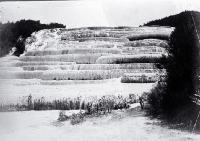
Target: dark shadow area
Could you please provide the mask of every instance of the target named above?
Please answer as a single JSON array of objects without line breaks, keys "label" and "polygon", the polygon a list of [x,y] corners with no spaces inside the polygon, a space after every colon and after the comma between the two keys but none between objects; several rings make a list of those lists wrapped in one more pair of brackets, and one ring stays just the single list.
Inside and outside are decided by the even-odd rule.
[{"label": "dark shadow area", "polygon": [[159,116],[171,123],[178,124],[185,128],[192,130],[194,129],[200,129],[200,123],[198,118],[198,114],[200,109],[199,104],[200,86],[199,73],[200,61],[199,63],[200,53],[200,43],[199,38],[200,20],[200,13],[193,11],[186,11],[179,14],[171,16],[161,19],[149,22],[144,25],[149,26],[154,25],[167,26],[171,26],[176,27],[170,38],[168,51],[169,55],[167,58],[163,58],[160,64],[159,63],[159,68],[165,68],[167,72],[167,77],[165,83],[159,83],[157,87],[153,89],[149,95],[148,100],[150,107],[148,112],[154,116]]}]

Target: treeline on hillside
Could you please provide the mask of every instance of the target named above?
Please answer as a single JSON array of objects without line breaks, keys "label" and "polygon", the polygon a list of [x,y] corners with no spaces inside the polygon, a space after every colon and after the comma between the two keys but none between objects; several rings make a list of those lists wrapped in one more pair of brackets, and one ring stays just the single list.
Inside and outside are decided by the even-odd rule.
[{"label": "treeline on hillside", "polygon": [[175,27],[175,31],[172,34],[170,40],[170,48],[168,48],[169,56],[161,60],[163,60],[159,66],[166,69],[167,75],[166,83],[162,83],[160,82],[156,88],[152,90],[151,94],[149,94],[148,101],[151,106],[149,112],[157,116],[160,115],[164,115],[164,117],[171,120],[168,121],[172,121],[181,123],[185,123],[184,125],[191,129],[194,129],[194,125],[200,127],[200,122],[194,123],[200,120],[197,119],[200,108],[198,105],[198,98],[200,101],[199,85],[200,87],[199,76],[200,60],[199,62],[200,54],[200,42],[198,38],[200,35],[200,13],[193,11],[186,11],[177,15],[171,16],[161,19],[149,22],[145,25],[173,26]]},{"label": "treeline on hillside", "polygon": [[18,56],[23,53],[24,49],[24,42],[26,38],[30,36],[33,32],[38,31],[43,29],[60,28],[65,28],[65,25],[57,23],[43,24],[39,22],[41,21],[27,20],[22,20],[15,22],[1,23],[0,24],[0,57],[5,55],[8,54],[12,47],[16,47],[17,49],[17,51],[15,53],[16,56]]},{"label": "treeline on hillside", "polygon": [[[184,11],[186,12],[178,13],[180,14],[170,16],[156,20],[151,21],[146,23],[146,24],[143,25],[148,26],[156,25],[163,26],[169,26],[176,27],[185,23],[188,22],[188,18],[192,17],[191,16],[191,12],[192,13],[195,19],[200,19],[200,17],[199,12],[193,11]],[[197,21],[195,22],[199,24],[200,22],[199,20],[195,20]]]}]

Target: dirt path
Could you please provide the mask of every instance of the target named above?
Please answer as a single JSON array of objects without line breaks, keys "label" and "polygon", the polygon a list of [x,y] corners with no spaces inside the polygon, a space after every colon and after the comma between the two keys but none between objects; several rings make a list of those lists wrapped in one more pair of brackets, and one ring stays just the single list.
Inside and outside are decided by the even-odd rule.
[{"label": "dirt path", "polygon": [[152,120],[144,116],[144,113],[139,110],[134,111],[125,112],[123,111],[116,111],[111,114],[104,116],[100,117],[90,118],[81,124],[73,126],[68,121],[60,123],[56,121],[59,111],[39,111],[17,112],[10,112],[0,113],[0,133],[1,141],[9,141],[13,140],[18,141],[52,141],[50,140],[57,141],[93,141],[158,141],[156,140],[163,141],[200,141],[200,135],[193,134],[160,126],[160,122],[157,120]]}]

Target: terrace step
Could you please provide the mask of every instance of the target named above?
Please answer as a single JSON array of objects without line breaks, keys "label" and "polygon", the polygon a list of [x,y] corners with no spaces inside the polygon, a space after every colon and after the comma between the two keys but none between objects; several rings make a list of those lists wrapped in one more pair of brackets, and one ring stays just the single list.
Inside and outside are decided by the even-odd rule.
[{"label": "terrace step", "polygon": [[121,81],[123,83],[153,83],[159,80],[159,76],[155,73],[126,73],[122,76]]},{"label": "terrace step", "polygon": [[94,64],[96,61],[100,56],[105,56],[109,54],[103,54],[99,53],[97,54],[74,54],[58,55],[54,55],[38,56],[24,56],[20,57],[20,61],[29,62],[75,62],[79,64]]},{"label": "terrace step", "polygon": [[96,61],[97,64],[113,64],[130,63],[158,63],[160,59],[162,56],[162,54],[136,54],[132,55],[117,55],[103,56],[99,57]]},{"label": "terrace step", "polygon": [[121,50],[120,49],[112,48],[67,48],[69,49],[57,50],[45,50],[41,51],[37,50],[26,52],[25,56],[38,56],[51,55],[55,55],[70,54],[98,54],[102,53],[103,55],[103,53],[108,54],[121,54]]},{"label": "terrace step", "polygon": [[44,71],[40,70],[30,71],[18,71],[20,70],[14,71],[0,71],[0,79],[32,79],[51,80],[100,80],[105,79],[118,78],[125,74],[126,73],[147,73],[145,74],[154,73],[158,73],[158,71],[153,69],[141,69],[143,70],[137,69],[114,69],[110,70],[48,70]]},{"label": "terrace step", "polygon": [[133,47],[132,46],[130,47],[126,46],[128,47],[120,47],[120,49],[121,49],[123,53],[128,54],[165,54],[167,53],[165,48],[160,47],[156,46],[147,46]]},{"label": "terrace step", "polygon": [[147,69],[156,69],[156,66],[152,63],[128,63],[126,64],[81,64],[57,65],[26,65],[22,66],[23,70],[31,71],[38,70],[52,70],[56,69],[65,70],[104,70],[121,69],[140,69],[138,70]]}]

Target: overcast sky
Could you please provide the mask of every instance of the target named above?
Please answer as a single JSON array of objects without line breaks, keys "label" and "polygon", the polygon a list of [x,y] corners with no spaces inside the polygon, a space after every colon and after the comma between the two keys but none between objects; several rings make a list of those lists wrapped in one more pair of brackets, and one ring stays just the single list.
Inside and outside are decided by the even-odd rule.
[{"label": "overcast sky", "polygon": [[0,2],[0,21],[4,22],[11,21],[16,21],[22,19],[28,19],[39,20],[43,23],[57,22],[65,24],[68,27],[73,27],[96,26],[138,26],[150,20],[164,17],[172,14],[176,14],[182,11],[187,10],[195,10],[200,11],[200,0],[72,0],[70,1],[45,1],[11,2]]}]

